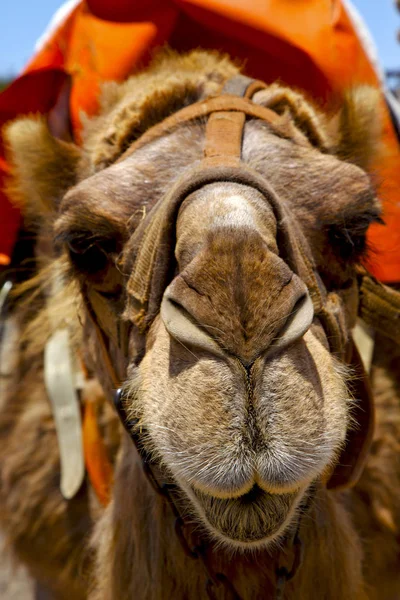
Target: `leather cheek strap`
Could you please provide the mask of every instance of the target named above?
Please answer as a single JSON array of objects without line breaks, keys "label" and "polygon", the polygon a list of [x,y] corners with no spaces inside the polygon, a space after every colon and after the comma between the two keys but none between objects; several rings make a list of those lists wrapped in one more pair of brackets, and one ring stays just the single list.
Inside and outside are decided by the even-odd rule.
[{"label": "leather cheek strap", "polygon": [[359,315],[364,321],[369,326],[386,337],[399,344],[400,344],[400,292],[397,291],[381,283],[368,274],[362,277],[360,286]]},{"label": "leather cheek strap", "polygon": [[[351,412],[352,420],[356,425],[350,428],[347,434],[346,443],[340,455],[337,463],[327,483],[327,489],[341,490],[352,487],[357,483],[367,460],[373,437],[375,418],[374,402],[368,376],[365,371],[358,350],[351,339],[350,354],[348,362],[355,372],[350,384],[350,390],[355,400]],[[400,340],[400,293],[395,290],[384,285],[368,274],[364,274],[359,285],[359,295],[358,314],[366,324],[384,336],[399,344]]]}]

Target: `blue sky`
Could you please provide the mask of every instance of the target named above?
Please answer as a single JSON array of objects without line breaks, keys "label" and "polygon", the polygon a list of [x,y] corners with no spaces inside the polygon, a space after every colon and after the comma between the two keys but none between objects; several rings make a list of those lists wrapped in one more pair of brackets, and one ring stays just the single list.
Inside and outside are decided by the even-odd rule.
[{"label": "blue sky", "polygon": [[[52,15],[62,2],[58,0],[3,0],[0,41],[0,76],[7,76],[15,74],[20,70],[32,54],[35,42],[47,25]],[[396,39],[396,32],[400,27],[400,15],[394,7],[394,0],[352,0],[366,21],[374,37],[379,49],[381,61],[385,69],[400,68],[400,44]]]}]

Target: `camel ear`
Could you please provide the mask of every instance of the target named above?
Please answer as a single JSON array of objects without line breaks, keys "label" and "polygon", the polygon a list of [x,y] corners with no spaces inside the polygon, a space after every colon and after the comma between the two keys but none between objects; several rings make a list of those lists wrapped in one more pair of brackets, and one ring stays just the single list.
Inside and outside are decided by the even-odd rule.
[{"label": "camel ear", "polygon": [[320,150],[325,151],[330,150],[331,145],[329,136],[326,130],[326,116],[321,112],[301,94],[278,84],[272,84],[265,89],[255,94],[253,99],[256,103],[269,108],[275,112],[287,118],[287,124],[282,121],[282,125],[288,127],[288,134],[291,134],[290,127],[294,124],[297,130],[301,132],[311,144]]},{"label": "camel ear", "polygon": [[44,117],[24,117],[13,122],[4,128],[3,134],[6,146],[6,155],[11,167],[11,176],[7,185],[7,191],[12,199],[28,216],[36,218],[54,213],[60,200],[68,188],[74,185],[77,179],[78,166],[82,157],[82,152],[75,144],[59,140],[51,135]]},{"label": "camel ear", "polygon": [[342,106],[338,113],[331,118],[328,127],[335,153],[340,159],[350,162],[368,171],[376,157],[381,156],[383,152],[382,137],[383,96],[379,90],[370,86],[358,86],[345,93]]}]

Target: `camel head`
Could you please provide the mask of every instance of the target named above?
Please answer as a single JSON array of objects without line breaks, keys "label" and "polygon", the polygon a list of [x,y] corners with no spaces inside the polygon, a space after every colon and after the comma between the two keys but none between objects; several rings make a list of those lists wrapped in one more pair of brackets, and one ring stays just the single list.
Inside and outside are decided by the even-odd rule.
[{"label": "camel head", "polygon": [[[275,84],[255,95],[254,102],[270,107],[282,117],[275,128],[254,119],[246,122],[244,133],[242,160],[267,181],[271,193],[257,189],[245,181],[208,181],[187,192],[175,213],[172,231],[162,248],[168,258],[168,271],[153,276],[162,285],[159,308],[140,330],[132,284],[132,270],[139,250],[134,237],[157,202],[202,158],[205,130],[204,122],[188,123],[144,146],[119,163],[114,161],[142,130],[180,108],[214,93],[222,81],[236,73],[234,65],[213,55],[198,52],[185,58],[171,57],[116,89],[109,90],[103,114],[89,123],[81,157],[77,160],[75,146],[52,139],[41,121],[20,122],[11,127],[8,135],[21,191],[27,176],[46,182],[53,208],[43,207],[43,191],[38,185],[30,195],[39,197],[59,251],[68,263],[69,276],[78,282],[84,303],[89,305],[110,342],[110,356],[128,367],[124,383],[129,413],[138,418],[147,450],[160,461],[179,486],[187,508],[212,536],[229,547],[244,548],[272,544],[288,530],[317,482],[328,478],[351,426],[352,403],[347,384],[348,371],[332,351],[329,336],[315,312],[308,288],[289,260],[288,239],[282,236],[272,196],[284,207],[286,218],[296,225],[309,246],[318,276],[327,290],[343,294],[352,289],[359,265],[365,259],[367,230],[371,222],[379,220],[380,208],[364,168],[369,147],[362,124],[371,117],[371,99],[368,89],[349,99],[346,110],[328,120],[301,96]],[[110,386],[88,321],[87,332],[99,377],[107,390]],[[27,159],[29,144],[42,147],[43,165],[34,169]]]}]

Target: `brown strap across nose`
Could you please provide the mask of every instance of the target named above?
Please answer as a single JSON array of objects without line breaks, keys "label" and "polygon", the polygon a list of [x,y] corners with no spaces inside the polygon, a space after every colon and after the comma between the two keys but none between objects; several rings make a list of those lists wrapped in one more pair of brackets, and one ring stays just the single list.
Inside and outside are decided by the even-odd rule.
[{"label": "brown strap across nose", "polygon": [[[280,212],[281,221],[285,220],[287,224],[280,226],[285,230],[286,242],[291,244],[292,266],[308,287],[314,306],[315,312],[320,318],[329,337],[331,349],[340,357],[344,357],[348,340],[343,308],[339,297],[335,294],[327,294],[315,272],[312,256],[307,243],[303,238],[302,233],[288,215],[284,216],[278,203],[274,203],[276,217]],[[235,110],[215,110],[209,115],[206,127],[204,154],[205,158],[203,162],[204,168],[211,166],[224,170],[232,159],[237,160],[238,176],[239,182],[243,177],[242,148],[244,127],[247,113]],[[244,99],[251,98],[255,92],[266,88],[266,84],[240,75],[229,80],[222,90],[222,94],[231,93],[237,94]]]},{"label": "brown strap across nose", "polygon": [[245,120],[245,114],[242,112],[235,112],[221,111],[212,113],[208,120],[206,128],[206,139],[204,152],[205,158],[226,157],[234,157],[240,159],[241,155],[243,131]]},{"label": "brown strap across nose", "polygon": [[[206,158],[229,157],[241,158],[242,149],[243,131],[246,119],[246,112],[220,110],[211,113],[208,119],[206,129],[204,154]],[[239,75],[227,81],[222,90],[222,94],[227,94],[243,98],[251,99],[255,92],[266,88],[266,84],[260,81],[249,78],[243,75]]]}]

